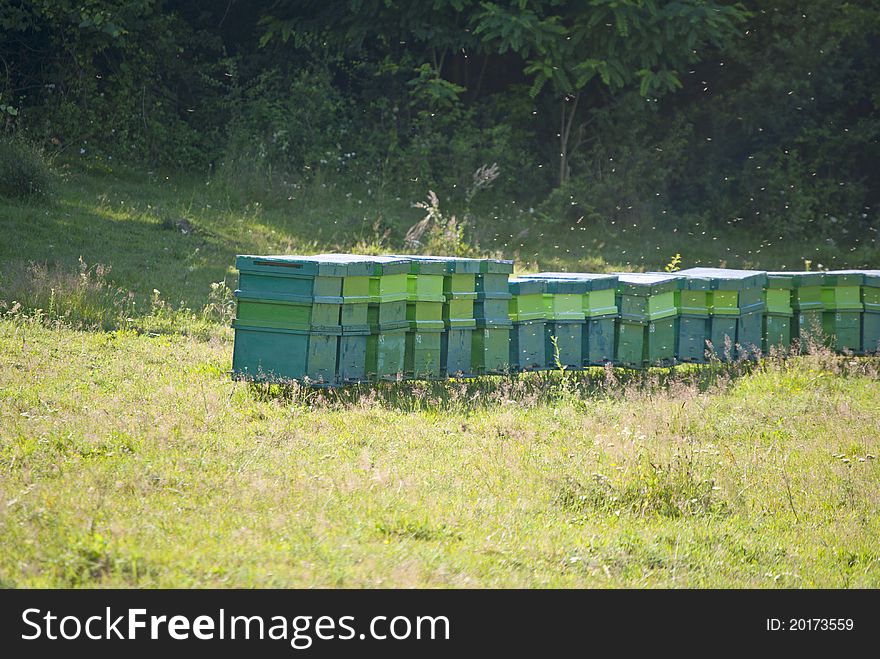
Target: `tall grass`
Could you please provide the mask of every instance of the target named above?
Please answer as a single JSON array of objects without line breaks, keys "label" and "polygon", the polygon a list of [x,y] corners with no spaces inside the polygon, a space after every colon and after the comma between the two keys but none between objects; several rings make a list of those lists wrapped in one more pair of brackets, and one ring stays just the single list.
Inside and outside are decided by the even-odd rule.
[{"label": "tall grass", "polygon": [[216,335],[225,335],[234,313],[234,299],[231,290],[222,282],[213,283],[207,297],[207,302],[198,312],[184,306],[174,307],[162,298],[160,291],[154,289],[147,304],[139,304],[135,293],[113,285],[110,278],[111,267],[101,264],[89,265],[80,257],[77,271],[73,272],[61,267],[50,268],[46,263],[33,263],[0,273],[0,313],[12,316],[27,316],[51,326],[78,329],[103,330],[128,329],[140,332],[161,333],[177,333],[205,338]]}]

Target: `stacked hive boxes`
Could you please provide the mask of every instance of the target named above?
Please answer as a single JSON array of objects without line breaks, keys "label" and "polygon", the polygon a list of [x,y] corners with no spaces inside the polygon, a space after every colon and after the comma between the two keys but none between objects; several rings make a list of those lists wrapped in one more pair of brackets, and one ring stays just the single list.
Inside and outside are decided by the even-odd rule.
[{"label": "stacked hive boxes", "polygon": [[[353,267],[366,265],[368,298],[366,307],[369,332],[365,339],[364,372],[365,380],[399,379],[404,372],[406,336],[409,325],[407,318],[408,278],[411,268],[411,262],[402,258],[383,256],[364,256],[344,254],[322,254],[314,258],[327,260]],[[361,296],[356,296],[357,302],[352,302],[351,307],[362,305]],[[363,292],[362,282],[359,281],[358,292]],[[357,310],[358,321],[362,310]]]},{"label": "stacked hive boxes", "polygon": [[712,283],[709,277],[693,276],[683,277],[679,280],[678,289],[675,294],[676,305],[680,316],[679,321],[676,353],[678,360],[686,362],[705,363],[710,353],[711,333],[711,293]]},{"label": "stacked hive boxes", "polygon": [[585,324],[584,299],[589,290],[586,280],[546,277],[539,276],[546,282],[546,291],[544,295],[544,303],[547,319],[545,337],[546,367],[551,368],[563,367],[569,369],[582,368],[584,364],[584,328]]},{"label": "stacked hive boxes", "polygon": [[793,325],[791,329],[792,339],[798,338],[802,351],[806,350],[808,343],[812,340],[819,340],[823,332],[822,327],[823,313],[822,290],[825,280],[825,274],[821,272],[805,272],[769,272],[767,277],[791,276],[792,291]]},{"label": "stacked hive boxes", "polygon": [[472,370],[472,347],[476,325],[474,314],[474,302],[477,296],[476,289],[476,279],[481,270],[481,260],[464,258],[414,255],[399,256],[421,264],[433,264],[432,276],[442,272],[441,289],[441,296],[437,298],[431,293],[432,298],[441,300],[441,317],[443,324],[440,336],[440,373],[449,376],[469,376]]},{"label": "stacked hive boxes", "polygon": [[441,260],[412,259],[408,281],[406,317],[409,323],[405,348],[405,373],[407,377],[419,379],[435,379],[441,376],[441,339],[445,326],[443,315],[445,298],[443,289],[446,264]]},{"label": "stacked hive boxes", "polygon": [[509,347],[509,362],[512,370],[541,370],[547,368],[546,334],[547,318],[544,297],[547,290],[547,281],[542,279],[522,279],[516,278],[508,281],[510,294],[509,307],[509,317],[513,325],[510,336]]},{"label": "stacked hive boxes", "polygon": [[236,264],[240,272],[240,287],[236,291],[237,311],[234,326],[236,334],[233,357],[233,373],[245,379],[279,381],[294,379],[328,385],[337,383],[337,353],[341,334],[342,281],[349,272],[344,265],[313,257],[281,256],[238,256]]},{"label": "stacked hive boxes", "polygon": [[443,318],[446,326],[441,345],[441,356],[443,371],[447,376],[466,376],[474,372],[473,351],[477,322],[475,318],[476,282],[481,266],[479,259],[445,258],[447,271],[444,280],[443,288],[445,299]]},{"label": "stacked hive boxes", "polygon": [[768,273],[765,295],[766,308],[763,323],[763,350],[768,353],[774,348],[780,350],[789,351],[793,337],[794,311],[792,301],[794,286],[794,278],[791,274],[775,273]]},{"label": "stacked hive boxes", "polygon": [[509,343],[512,324],[509,318],[509,301],[512,297],[508,287],[508,278],[513,269],[513,262],[508,260],[487,259],[479,260],[480,272],[476,274],[475,286],[476,296],[474,304],[474,314],[476,322],[476,330],[473,334],[472,351],[472,372],[476,374],[507,373],[510,369]]},{"label": "stacked hive boxes", "polygon": [[334,258],[332,260],[346,269],[342,282],[342,303],[341,316],[342,334],[339,339],[339,347],[337,365],[337,379],[342,384],[369,381],[366,366],[366,355],[371,329],[369,321],[370,279],[374,272],[375,266],[371,261],[351,261]]},{"label": "stacked hive boxes", "polygon": [[864,278],[862,290],[863,311],[862,318],[862,351],[866,353],[880,353],[880,270],[863,270]]},{"label": "stacked hive boxes", "polygon": [[582,348],[585,365],[601,365],[614,361],[616,348],[616,326],[618,315],[616,295],[619,283],[617,275],[599,274],[582,275],[587,291],[584,295],[583,307],[586,319]]},{"label": "stacked hive boxes", "polygon": [[[692,268],[675,273],[688,279],[679,293],[679,304],[684,304],[686,291],[690,296],[688,304],[702,304],[697,292],[702,291],[706,294],[709,314],[708,333],[704,335],[704,342],[709,341],[716,355],[724,358],[756,356],[763,348],[762,328],[765,305],[764,293],[768,273],[761,271],[737,270],[717,268]],[[689,333],[687,346],[689,356],[695,353],[695,341],[693,335]],[[695,290],[686,289],[693,278]],[[698,321],[691,326],[700,327]]]},{"label": "stacked hive boxes", "polygon": [[862,289],[865,278],[863,272],[849,271],[826,272],[821,294],[823,306],[822,328],[828,344],[835,350],[860,352],[862,348],[861,333],[862,309]]},{"label": "stacked hive boxes", "polygon": [[[537,279],[546,281],[547,291],[544,296],[548,319],[546,347],[548,367],[557,367],[557,356],[560,364],[570,369],[614,362],[615,333],[615,321],[617,317],[616,294],[618,278],[614,275],[556,272],[522,275],[519,279]],[[556,343],[555,347],[549,337],[555,337]]]},{"label": "stacked hive boxes", "polygon": [[678,314],[675,304],[675,294],[679,287],[680,278],[674,275],[655,273],[616,273],[618,277],[618,294],[619,320],[617,329],[616,360],[620,365],[640,368],[647,365],[664,365],[674,362]]}]

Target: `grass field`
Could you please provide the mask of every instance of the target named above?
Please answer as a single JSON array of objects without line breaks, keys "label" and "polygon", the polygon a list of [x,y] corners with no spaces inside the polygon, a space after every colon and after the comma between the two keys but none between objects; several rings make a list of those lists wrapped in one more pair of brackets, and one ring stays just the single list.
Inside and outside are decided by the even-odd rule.
[{"label": "grass field", "polygon": [[[819,350],[803,357],[722,368],[630,375],[614,371],[488,379],[464,383],[392,384],[334,394],[232,383],[228,296],[211,282],[234,284],[234,253],[384,247],[365,214],[357,215],[345,196],[311,191],[289,211],[239,204],[197,184],[70,175],[49,204],[0,204],[0,569],[0,586],[93,586],[666,587],[880,587],[880,358],[836,357]],[[746,238],[737,243],[738,260],[726,256],[729,241],[692,237],[685,247],[643,231],[636,246],[617,234],[585,248],[594,267],[627,266],[623,248],[650,257],[645,267],[660,267],[678,250],[685,263],[798,267],[813,248]],[[831,265],[877,265],[875,251],[824,245],[815,260]],[[537,266],[577,264],[575,256],[561,257],[552,241],[538,244]],[[389,204],[402,227],[420,217],[403,201]],[[339,231],[318,227],[319,218],[339,216]],[[183,235],[174,221],[186,217],[196,230]],[[492,247],[493,226],[487,222],[481,244]]]}]

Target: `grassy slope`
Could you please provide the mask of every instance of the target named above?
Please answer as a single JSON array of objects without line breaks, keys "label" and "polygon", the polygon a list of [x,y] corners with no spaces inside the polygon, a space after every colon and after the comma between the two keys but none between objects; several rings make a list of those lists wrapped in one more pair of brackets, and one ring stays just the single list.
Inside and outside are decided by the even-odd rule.
[{"label": "grassy slope", "polygon": [[[337,401],[270,395],[229,381],[230,333],[215,325],[204,340],[177,334],[79,331],[18,316],[0,320],[0,553],[0,583],[8,585],[187,585],[578,586],[584,585],[777,586],[879,586],[880,482],[880,390],[876,361],[833,360],[820,354],[766,369],[705,392],[679,381],[666,390],[580,396],[541,378],[444,387],[419,385]],[[361,247],[372,247],[371,211],[335,190],[308,190],[287,210],[245,205],[198,184],[160,179],[147,183],[76,175],[67,180],[51,205],[0,205],[0,301],[28,292],[27,260],[44,261],[74,272],[77,258],[110,265],[113,284],[135,292],[141,305],[156,287],[166,299],[201,308],[211,282],[229,277],[234,253]],[[597,234],[589,267],[627,265],[622,248],[652,255],[647,267],[659,267],[672,252],[697,253],[717,264],[727,251],[708,237],[681,247],[667,235],[662,244],[643,231],[640,246],[623,247],[625,235]],[[776,246],[755,257],[757,266],[797,265],[804,246]],[[419,215],[394,198],[381,206],[404,227]],[[188,236],[161,227],[163,218],[188,217],[199,231]],[[538,241],[539,266],[574,265],[575,259],[553,261],[559,250]],[[826,261],[855,266],[876,257],[828,251]],[[761,240],[744,237],[737,245],[745,265]],[[487,224],[482,244],[495,247],[498,230]]]},{"label": "grassy slope", "polygon": [[[29,260],[75,272],[79,256],[89,265],[102,264],[112,266],[111,278],[118,286],[135,292],[143,305],[156,288],[165,300],[198,308],[204,303],[211,283],[225,279],[231,285],[235,280],[233,268],[235,253],[280,253],[362,249],[400,251],[406,229],[421,218],[423,212],[410,206],[412,201],[361,189],[354,182],[347,192],[338,184],[315,184],[301,189],[289,199],[272,199],[260,203],[230,191],[215,180],[210,185],[201,180],[138,175],[122,178],[70,173],[61,184],[53,204],[0,204],[0,286],[15,289]],[[723,265],[727,267],[802,268],[804,259],[830,267],[880,267],[875,235],[850,246],[800,244],[736,230],[714,231],[669,228],[647,221],[641,225],[553,226],[539,222],[532,214],[511,208],[487,210],[473,222],[477,240],[486,251],[517,259],[518,269],[620,270],[661,269],[677,251],[683,254],[682,266]],[[163,227],[164,221],[186,217],[197,229],[191,236]],[[392,232],[383,240],[386,227]]]}]

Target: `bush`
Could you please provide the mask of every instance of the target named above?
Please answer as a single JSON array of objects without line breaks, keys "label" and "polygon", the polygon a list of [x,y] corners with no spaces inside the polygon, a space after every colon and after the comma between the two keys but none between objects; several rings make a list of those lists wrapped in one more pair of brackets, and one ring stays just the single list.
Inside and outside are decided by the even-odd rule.
[{"label": "bush", "polygon": [[25,199],[37,197],[44,197],[49,193],[52,177],[51,169],[42,151],[17,137],[0,137],[0,197],[11,199]]}]

